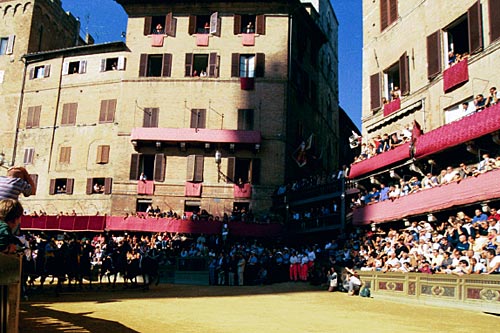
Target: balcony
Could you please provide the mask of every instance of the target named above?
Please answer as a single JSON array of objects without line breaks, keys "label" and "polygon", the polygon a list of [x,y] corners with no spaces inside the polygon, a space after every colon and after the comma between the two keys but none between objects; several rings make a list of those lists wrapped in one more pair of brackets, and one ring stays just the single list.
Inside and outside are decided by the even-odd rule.
[{"label": "balcony", "polygon": [[353,212],[353,224],[358,225],[365,225],[373,223],[381,223],[400,220],[414,216],[420,215],[443,210],[458,206],[469,204],[500,198],[500,170],[495,170],[480,175],[476,177],[469,177],[458,182],[420,191],[416,193],[401,197],[393,201],[388,200],[357,208]]},{"label": "balcony", "polygon": [[401,109],[401,102],[400,98],[396,98],[396,99],[387,104],[384,105],[383,108],[384,117],[396,112]]},{"label": "balcony", "polygon": [[467,58],[453,65],[447,69],[443,73],[443,89],[445,93],[446,93],[461,85],[469,80],[468,67],[468,58]]},{"label": "balcony", "polygon": [[242,185],[234,184],[234,198],[237,199],[251,199],[252,195],[252,185],[248,183],[246,183]]},{"label": "balcony", "polygon": [[145,181],[139,180],[137,184],[137,194],[140,195],[154,195],[154,181]]}]

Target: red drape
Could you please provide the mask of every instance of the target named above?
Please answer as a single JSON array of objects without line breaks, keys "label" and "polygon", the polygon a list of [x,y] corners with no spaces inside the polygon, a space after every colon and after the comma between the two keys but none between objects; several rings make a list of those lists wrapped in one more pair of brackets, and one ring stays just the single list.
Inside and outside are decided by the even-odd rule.
[{"label": "red drape", "polygon": [[154,181],[143,181],[139,180],[138,183],[137,190],[137,194],[144,195],[153,195],[154,193]]},{"label": "red drape", "polygon": [[236,184],[234,186],[234,197],[237,198],[251,198],[252,193],[252,189],[251,184],[247,183],[246,183],[242,185],[241,186]]},{"label": "red drape", "polygon": [[397,111],[401,108],[401,100],[398,98],[383,106],[384,116],[387,116]]},{"label": "red drape", "polygon": [[253,33],[246,33],[242,34],[242,45],[245,46],[254,46],[255,44],[255,34]]},{"label": "red drape", "polygon": [[443,73],[443,86],[444,92],[447,92],[459,85],[469,80],[468,69],[468,58],[467,58],[453,65],[447,69]]}]

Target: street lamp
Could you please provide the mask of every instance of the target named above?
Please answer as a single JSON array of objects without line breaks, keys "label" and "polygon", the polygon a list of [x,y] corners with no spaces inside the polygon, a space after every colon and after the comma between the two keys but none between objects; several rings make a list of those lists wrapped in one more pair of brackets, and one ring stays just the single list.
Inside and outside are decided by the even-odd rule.
[{"label": "street lamp", "polygon": [[221,154],[220,150],[216,150],[215,155],[215,162],[217,166],[218,176],[218,182],[220,182],[221,169],[222,153]]}]

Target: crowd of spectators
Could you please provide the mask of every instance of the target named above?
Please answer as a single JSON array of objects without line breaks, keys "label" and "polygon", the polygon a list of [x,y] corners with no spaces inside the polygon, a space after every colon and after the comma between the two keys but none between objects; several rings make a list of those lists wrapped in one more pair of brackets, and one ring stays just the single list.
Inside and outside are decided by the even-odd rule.
[{"label": "crowd of spectators", "polygon": [[495,158],[491,158],[489,154],[483,154],[482,159],[478,164],[470,165],[461,162],[457,168],[449,166],[441,170],[438,175],[428,172],[421,178],[413,176],[407,180],[402,178],[396,183],[387,186],[383,183],[373,186],[371,190],[362,190],[357,196],[351,199],[350,207],[353,208],[369,205],[379,202],[389,200],[393,201],[400,197],[406,196],[414,193],[455,182],[459,182],[463,179],[470,177],[475,177],[492,170],[500,168],[500,155]]}]

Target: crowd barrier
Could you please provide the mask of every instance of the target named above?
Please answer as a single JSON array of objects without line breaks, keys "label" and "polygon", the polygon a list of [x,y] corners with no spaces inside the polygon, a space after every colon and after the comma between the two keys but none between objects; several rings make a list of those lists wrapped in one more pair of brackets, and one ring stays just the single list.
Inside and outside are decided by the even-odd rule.
[{"label": "crowd barrier", "polygon": [[[158,232],[171,232],[203,234],[220,234],[224,223],[220,221],[213,221],[201,220],[195,221],[170,218],[150,218],[107,216],[43,216],[37,217],[27,216],[23,216],[21,220],[21,228],[25,230],[58,231],[78,232],[83,231],[95,232],[112,231]],[[237,222],[228,222],[229,235],[255,237],[274,237],[280,235],[283,230],[282,225],[277,223],[264,224]]]},{"label": "crowd barrier", "polygon": [[457,276],[458,275],[438,274],[408,273],[395,273],[371,272],[360,271],[359,274],[364,284],[370,288],[372,296],[376,297],[389,298],[399,301],[416,301],[423,304],[452,307],[477,310],[490,313],[500,314],[500,275],[484,275],[477,274]]},{"label": "crowd barrier", "polygon": [[13,255],[0,254],[0,333],[17,333],[19,325],[19,309],[21,285],[20,286],[21,266],[21,257]]}]

